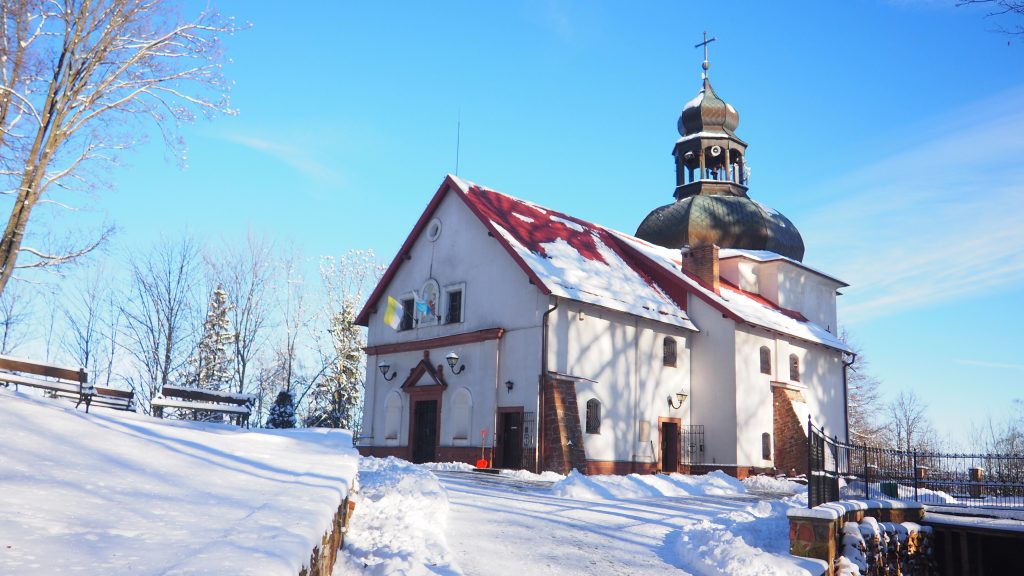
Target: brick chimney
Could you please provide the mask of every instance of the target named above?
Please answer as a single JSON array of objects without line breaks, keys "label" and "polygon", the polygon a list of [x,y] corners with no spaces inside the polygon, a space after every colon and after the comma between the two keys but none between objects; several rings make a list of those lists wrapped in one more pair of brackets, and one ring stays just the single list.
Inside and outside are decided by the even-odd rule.
[{"label": "brick chimney", "polygon": [[708,288],[719,294],[720,290],[719,277],[719,248],[716,244],[687,247],[682,248],[682,270],[694,276]]}]

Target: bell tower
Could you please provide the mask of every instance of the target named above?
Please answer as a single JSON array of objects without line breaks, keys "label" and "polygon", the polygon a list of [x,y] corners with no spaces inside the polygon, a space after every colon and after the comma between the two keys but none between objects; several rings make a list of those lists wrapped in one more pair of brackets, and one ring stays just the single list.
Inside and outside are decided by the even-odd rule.
[{"label": "bell tower", "polygon": [[745,152],[747,144],[734,134],[740,120],[737,111],[714,93],[708,75],[708,45],[717,38],[708,39],[705,31],[704,41],[694,46],[704,48],[702,87],[697,96],[684,105],[678,123],[680,137],[673,150],[676,166],[676,189],[674,195],[677,200],[699,194],[712,194],[736,196],[747,196],[748,176],[745,161]]},{"label": "bell tower", "polygon": [[673,249],[715,246],[725,249],[767,250],[800,262],[804,254],[803,240],[795,225],[781,213],[755,201],[749,195],[749,175],[745,155],[747,144],[734,134],[740,120],[737,111],[714,92],[708,76],[708,45],[717,39],[708,37],[705,31],[703,41],[694,47],[704,47],[702,87],[697,96],[685,104],[679,116],[678,129],[680,136],[673,149],[676,168],[676,184],[673,192],[674,202],[651,211],[637,229],[635,236],[651,243]]}]

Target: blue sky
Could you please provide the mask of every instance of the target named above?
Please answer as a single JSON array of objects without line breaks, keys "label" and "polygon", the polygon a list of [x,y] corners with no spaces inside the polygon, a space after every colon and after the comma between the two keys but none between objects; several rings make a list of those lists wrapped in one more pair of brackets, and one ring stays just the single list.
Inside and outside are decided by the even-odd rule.
[{"label": "blue sky", "polygon": [[[457,125],[461,117],[459,176],[630,234],[650,210],[670,201],[675,181],[671,153],[679,110],[699,90],[701,52],[693,47],[705,29],[719,40],[710,46],[713,87],[740,113],[739,136],[748,142],[752,197],[785,213],[805,235],[806,261],[851,283],[840,300],[840,318],[866,352],[887,393],[913,388],[930,401],[932,419],[942,430],[962,434],[972,420],[1006,416],[1012,399],[1024,397],[1024,303],[1024,41],[994,33],[982,10],[952,7],[952,1],[748,2],[571,2],[531,0],[503,5],[482,2],[304,3],[291,6],[235,0],[217,2],[219,10],[253,26],[226,41],[236,116],[187,126],[188,166],[182,171],[155,141],[128,153],[110,177],[113,188],[88,199],[89,209],[120,226],[112,249],[123,250],[187,231],[207,240],[241,241],[249,229],[294,244],[310,258],[368,247],[390,260],[445,174],[455,170]],[[198,10],[204,2],[186,2],[183,12]]]}]

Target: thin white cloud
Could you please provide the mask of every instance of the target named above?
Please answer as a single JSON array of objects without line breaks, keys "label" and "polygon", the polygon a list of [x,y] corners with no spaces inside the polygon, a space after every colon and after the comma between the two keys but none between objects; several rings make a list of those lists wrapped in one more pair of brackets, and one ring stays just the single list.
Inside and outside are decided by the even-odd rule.
[{"label": "thin white cloud", "polygon": [[333,169],[317,159],[315,153],[303,147],[284,142],[272,141],[258,137],[234,133],[221,135],[226,140],[266,154],[293,168],[308,179],[323,183],[336,184],[341,181],[340,175]]},{"label": "thin white cloud", "polygon": [[959,364],[999,369],[1020,370],[1024,370],[1024,364],[1014,364],[990,362],[965,359],[956,359],[953,361]]},{"label": "thin white cloud", "polygon": [[835,200],[803,220],[801,228],[808,245],[814,248],[810,263],[818,262],[851,284],[841,301],[843,316],[851,323],[892,314],[902,310],[939,304],[1024,284],[1024,161],[1024,90],[1017,89],[941,118],[933,118],[930,131],[902,152],[823,186]]}]

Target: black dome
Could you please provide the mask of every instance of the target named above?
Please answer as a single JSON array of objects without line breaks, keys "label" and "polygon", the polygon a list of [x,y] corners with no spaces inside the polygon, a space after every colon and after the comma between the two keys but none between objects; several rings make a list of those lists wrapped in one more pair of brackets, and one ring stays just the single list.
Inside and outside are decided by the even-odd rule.
[{"label": "black dome", "polygon": [[651,243],[670,248],[708,244],[714,244],[722,248],[732,248],[756,250],[767,250],[801,262],[804,254],[804,243],[798,230],[785,216],[744,196],[712,195],[700,194],[683,198],[671,204],[657,208],[646,217],[637,230],[636,236]]}]

